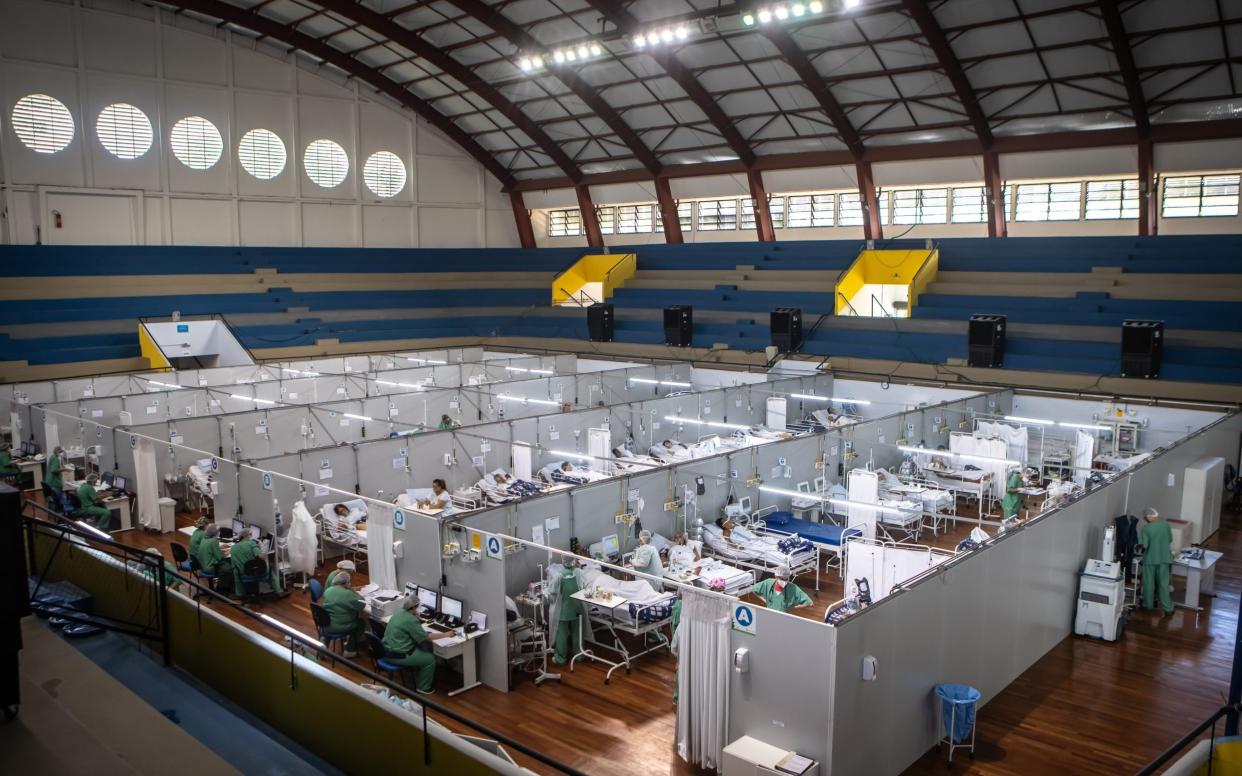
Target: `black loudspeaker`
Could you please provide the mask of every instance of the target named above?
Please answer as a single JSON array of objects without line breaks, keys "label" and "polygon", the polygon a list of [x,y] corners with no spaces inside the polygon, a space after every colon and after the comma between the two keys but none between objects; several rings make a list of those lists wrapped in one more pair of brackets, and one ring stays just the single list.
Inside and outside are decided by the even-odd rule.
[{"label": "black loudspeaker", "polygon": [[999,368],[1003,366],[1007,320],[1005,316],[995,315],[975,314],[969,319],[968,336],[968,365],[972,367]]},{"label": "black loudspeaker", "polygon": [[1163,321],[1138,320],[1127,320],[1122,323],[1121,346],[1121,375],[1125,377],[1144,378],[1149,379],[1158,377],[1161,367],[1163,347]]},{"label": "black loudspeaker", "polygon": [[664,321],[665,343],[672,346],[683,347],[689,347],[692,342],[692,307],[687,305],[674,305],[664,308]]},{"label": "black loudspeaker", "polygon": [[593,303],[587,309],[589,340],[597,342],[612,342],[614,338],[614,306],[609,303]]},{"label": "black loudspeaker", "polygon": [[771,345],[775,346],[781,352],[789,353],[799,350],[803,340],[802,317],[800,308],[785,307],[773,310],[770,315]]}]

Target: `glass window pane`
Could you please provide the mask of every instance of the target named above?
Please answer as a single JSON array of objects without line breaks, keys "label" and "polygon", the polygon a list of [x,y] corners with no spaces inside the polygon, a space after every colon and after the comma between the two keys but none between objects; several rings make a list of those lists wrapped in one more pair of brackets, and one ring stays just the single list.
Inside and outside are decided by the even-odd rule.
[{"label": "glass window pane", "polygon": [[[784,213],[785,198],[781,197],[769,197],[769,209],[774,229],[785,228]],[[742,199],[741,206],[740,229],[756,229],[754,210],[754,203],[752,199]]]},{"label": "glass window pane", "polygon": [[625,205],[616,207],[616,233],[624,234],[652,233],[655,220],[654,216],[655,206],[650,204],[644,205]]},{"label": "glass window pane", "polygon": [[579,210],[574,209],[548,211],[548,233],[550,237],[566,237],[582,235],[582,225]]},{"label": "glass window pane", "polygon": [[1088,181],[1086,185],[1085,216],[1087,220],[1114,219],[1138,219],[1138,179],[1112,181]]},{"label": "glass window pane", "polygon": [[953,188],[952,193],[952,223],[985,223],[987,219],[987,199],[985,186]]},{"label": "glass window pane", "polygon": [[839,194],[840,206],[840,212],[838,220],[839,225],[844,226],[861,226],[863,222],[861,202],[858,192],[847,192]]},{"label": "glass window pane", "polygon": [[733,199],[725,200],[708,200],[698,202],[698,230],[703,231],[712,231],[733,230],[737,229],[737,201]]},{"label": "glass window pane", "polygon": [[597,212],[600,223],[601,233],[609,235],[614,234],[615,228],[615,209],[612,207],[597,207]]}]

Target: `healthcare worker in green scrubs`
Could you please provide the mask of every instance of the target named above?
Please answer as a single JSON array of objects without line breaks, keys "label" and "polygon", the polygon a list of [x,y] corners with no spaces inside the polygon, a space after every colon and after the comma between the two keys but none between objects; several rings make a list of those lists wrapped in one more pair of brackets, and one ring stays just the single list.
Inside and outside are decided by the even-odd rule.
[{"label": "healthcare worker in green scrubs", "polygon": [[[630,564],[634,570],[650,575],[658,579],[663,579],[664,569],[658,551],[650,544],[652,533],[646,529],[639,532],[638,543]],[[648,580],[657,592],[664,590],[661,582]]]},{"label": "healthcare worker in green scrubs", "polygon": [[229,561],[225,558],[218,538],[219,526],[213,523],[205,527],[205,532],[198,548],[197,557],[200,569],[204,572],[222,577],[227,574],[230,568]]},{"label": "healthcare worker in green scrubs", "polygon": [[209,522],[206,517],[200,517],[195,524],[195,530],[191,536],[188,546],[188,554],[192,557],[196,557],[202,541],[206,533],[206,528]]},{"label": "healthcare worker in green scrubs", "polygon": [[575,558],[568,558],[564,568],[550,580],[550,591],[554,596],[549,622],[555,625],[554,650],[554,662],[559,665],[565,665],[578,649],[582,602],[571,597],[582,589],[583,579]]},{"label": "healthcare worker in green scrubs", "polygon": [[99,496],[94,486],[98,483],[98,475],[92,474],[77,488],[77,496],[81,507],[75,512],[75,516],[94,521],[98,529],[106,532],[110,529],[111,519],[111,511],[99,503]]},{"label": "healthcare worker in green scrubs", "polygon": [[20,474],[20,469],[12,464],[11,451],[8,444],[0,445],[0,476],[14,476]]},{"label": "healthcare worker in green scrubs", "polygon": [[342,560],[337,563],[336,569],[328,574],[325,583],[325,590],[329,589],[333,584],[336,575],[342,571],[351,573],[357,570],[354,562],[350,560]]},{"label": "healthcare worker in green scrubs", "polygon": [[799,608],[812,605],[812,599],[796,585],[792,583],[789,569],[782,565],[777,570],[774,578],[761,581],[753,585],[750,592],[760,597],[768,608],[776,611],[787,612],[791,609]]},{"label": "healthcare worker in green scrubs", "polygon": [[323,606],[331,618],[329,629],[336,633],[350,633],[344,651],[344,657],[352,658],[357,656],[358,640],[366,630],[367,626],[363,613],[366,603],[360,595],[349,587],[351,579],[349,572],[342,571],[337,573],[330,588],[323,594]]},{"label": "healthcare worker in green scrubs", "polygon": [[408,596],[403,600],[402,608],[392,616],[386,627],[382,642],[385,652],[385,659],[397,665],[416,670],[416,690],[422,694],[432,694],[435,672],[435,657],[429,649],[430,641],[455,636],[453,632],[427,634],[417,616],[419,601],[416,596]]},{"label": "healthcare worker in green scrubs", "polygon": [[1173,538],[1170,523],[1160,518],[1156,509],[1148,508],[1144,513],[1145,525],[1140,529],[1138,542],[1144,549],[1142,579],[1143,607],[1150,610],[1154,607],[1155,597],[1154,593],[1158,593],[1161,608],[1165,614],[1173,614],[1174,608],[1169,591],[1171,566],[1173,559],[1171,548]]},{"label": "healthcare worker in green scrubs", "polygon": [[43,482],[52,492],[58,496],[63,492],[63,486],[62,473],[64,469],[64,451],[62,446],[56,446],[51,457],[47,461],[46,471]]},{"label": "healthcare worker in green scrubs", "polygon": [[[257,559],[263,559],[262,551],[259,543],[247,532],[243,538],[235,542],[230,554],[230,559],[232,567],[235,593],[240,598],[244,592],[242,580],[245,566],[248,562]],[[279,576],[274,568],[269,563],[269,583],[273,591],[278,594],[283,594],[284,592]]]},{"label": "healthcare worker in green scrubs", "polygon": [[1005,494],[1002,500],[1003,515],[1005,519],[1013,518],[1017,515],[1021,500],[1021,495],[1019,491],[1024,485],[1018,469],[1013,467],[1008,474],[1005,490]]}]

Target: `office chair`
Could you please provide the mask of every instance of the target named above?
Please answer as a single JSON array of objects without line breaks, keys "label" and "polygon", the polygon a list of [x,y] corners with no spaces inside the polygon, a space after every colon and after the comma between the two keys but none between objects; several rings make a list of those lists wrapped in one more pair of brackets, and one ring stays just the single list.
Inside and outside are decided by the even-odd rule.
[{"label": "office chair", "polygon": [[[210,589],[217,590],[219,575],[215,573],[205,571],[201,566],[199,559],[195,556],[191,556],[190,561],[190,569],[195,578],[201,582],[205,582]],[[194,596],[196,600],[201,596],[201,592],[196,589]]]},{"label": "office chair", "polygon": [[321,604],[311,602],[310,607],[313,620],[319,635],[319,640],[324,643],[330,654],[335,652],[334,645],[338,645],[342,654],[345,650],[348,638],[352,635],[352,631],[332,631],[331,626],[331,618],[328,612]]},{"label": "office chair", "polygon": [[311,578],[308,583],[307,587],[310,594],[312,603],[317,604],[320,602],[324,593],[324,587],[317,579]]},{"label": "office chair", "polygon": [[375,633],[368,631],[365,635],[366,640],[376,671],[391,679],[395,676],[395,681],[405,687],[405,668],[390,661],[385,658],[386,652],[381,639]]},{"label": "office chair", "polygon": [[243,601],[252,602],[262,597],[261,583],[269,577],[267,562],[260,558],[256,558],[246,562],[243,567],[241,577],[241,582],[243,593],[242,597]]},{"label": "office chair", "polygon": [[177,568],[184,571],[192,571],[192,565],[187,548],[183,545],[173,541],[170,546],[172,555]]}]

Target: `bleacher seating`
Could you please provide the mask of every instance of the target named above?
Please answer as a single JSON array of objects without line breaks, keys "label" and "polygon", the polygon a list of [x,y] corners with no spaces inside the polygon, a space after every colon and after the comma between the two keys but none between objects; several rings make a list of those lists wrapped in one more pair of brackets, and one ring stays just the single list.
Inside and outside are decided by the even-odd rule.
[{"label": "bleacher seating", "polygon": [[[0,292],[0,361],[58,364],[137,359],[136,317],[224,313],[245,346],[258,350],[313,345],[326,339],[373,348],[387,342],[453,337],[587,338],[582,310],[550,307],[549,280],[576,260],[585,250],[385,250],[157,247],[12,246],[0,248],[8,284]],[[1242,349],[1234,332],[1242,330],[1242,275],[1235,266],[1242,236],[956,239],[939,241],[941,278],[921,298],[911,323],[840,326],[830,320],[809,334],[802,351],[814,355],[939,363],[966,357],[965,334],[944,326],[978,312],[1004,313],[1021,329],[1010,332],[1005,363],[1011,369],[1114,375],[1120,370],[1117,342],[1089,328],[1077,337],[1064,326],[1116,328],[1125,318],[1160,318],[1174,340],[1165,348],[1163,379],[1242,384]],[[660,309],[675,303],[695,306],[694,343],[760,351],[769,344],[768,311],[777,306],[801,306],[810,323],[833,308],[834,282],[864,246],[856,241],[613,246],[638,253],[638,274],[615,294],[617,341],[640,344],[663,343]],[[921,246],[923,241],[891,241],[881,247]],[[48,299],[48,277],[64,296]]]}]

